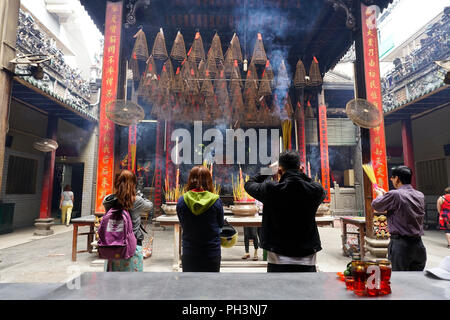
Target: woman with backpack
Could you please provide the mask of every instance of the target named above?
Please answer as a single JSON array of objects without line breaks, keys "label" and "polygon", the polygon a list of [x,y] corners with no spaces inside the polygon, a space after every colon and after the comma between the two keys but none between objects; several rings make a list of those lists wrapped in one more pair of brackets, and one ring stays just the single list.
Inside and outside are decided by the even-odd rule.
[{"label": "woman with backpack", "polygon": [[445,230],[447,241],[447,246],[450,250],[450,187],[446,187],[444,191],[444,195],[439,197],[437,201],[437,209],[439,213],[439,229],[441,230]]},{"label": "woman with backpack", "polygon": [[224,224],[224,213],[222,203],[218,195],[213,193],[213,187],[212,178],[209,170],[202,166],[195,166],[190,172],[188,179],[187,191],[183,196],[179,198],[176,209],[182,231],[182,266],[183,272],[219,272],[221,259],[221,241],[220,237],[221,229]]},{"label": "woman with backpack", "polygon": [[136,195],[136,191],[137,179],[135,174],[128,170],[124,170],[117,174],[116,175],[114,185],[114,194],[106,196],[102,203],[107,213],[110,209],[127,210],[132,221],[132,228],[137,243],[134,255],[130,259],[112,260],[108,261],[107,271],[120,271],[139,272],[143,271],[143,257],[142,244],[144,237],[141,225],[141,215],[146,212],[151,212],[153,208],[153,203],[149,200]]}]

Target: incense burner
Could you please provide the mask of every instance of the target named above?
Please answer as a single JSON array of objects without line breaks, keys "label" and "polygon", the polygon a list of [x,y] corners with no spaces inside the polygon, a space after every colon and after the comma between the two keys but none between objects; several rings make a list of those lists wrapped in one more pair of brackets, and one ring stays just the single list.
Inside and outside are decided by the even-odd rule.
[{"label": "incense burner", "polygon": [[255,216],[258,211],[258,209],[255,203],[255,201],[234,201],[234,205],[231,205],[230,208],[234,216]]},{"label": "incense burner", "polygon": [[175,215],[177,214],[176,209],[177,202],[166,202],[166,203],[161,205],[161,209],[163,209],[166,215]]}]

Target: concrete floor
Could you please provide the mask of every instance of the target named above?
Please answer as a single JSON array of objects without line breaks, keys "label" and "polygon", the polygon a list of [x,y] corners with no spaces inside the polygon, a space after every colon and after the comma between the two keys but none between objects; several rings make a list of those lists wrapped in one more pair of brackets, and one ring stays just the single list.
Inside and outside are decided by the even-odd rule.
[{"label": "concrete floor", "polygon": [[[0,283],[54,282],[66,282],[74,278],[77,274],[90,271],[103,272],[103,261],[98,259],[97,254],[79,253],[76,262],[71,262],[72,226],[54,225],[55,234],[44,237],[33,236],[33,228],[18,230],[13,233],[0,236]],[[317,264],[319,271],[326,272],[332,272],[343,271],[350,258],[343,256],[341,246],[341,231],[340,226],[333,227],[319,227],[323,250],[318,253]],[[173,242],[173,228],[154,228],[154,234],[153,255],[144,261],[144,272],[172,272]],[[240,259],[244,252],[244,248],[241,241],[232,248],[222,249],[222,263],[221,272],[266,272],[265,262],[262,261],[262,250],[259,250],[259,261],[244,260]],[[445,236],[442,232],[431,230],[426,230],[423,240],[427,250],[427,268],[438,266],[443,257],[449,255],[450,251],[447,247]],[[79,236],[79,250],[83,250],[86,245],[85,236]],[[80,228],[79,232],[83,232],[84,228]],[[250,252],[253,252],[252,246]]]}]

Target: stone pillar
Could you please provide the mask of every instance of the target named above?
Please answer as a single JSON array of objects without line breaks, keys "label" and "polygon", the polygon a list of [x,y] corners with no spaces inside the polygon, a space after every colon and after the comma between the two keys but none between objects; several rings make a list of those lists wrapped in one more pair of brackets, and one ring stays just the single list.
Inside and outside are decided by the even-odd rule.
[{"label": "stone pillar", "polygon": [[404,164],[411,169],[413,173],[412,178],[411,185],[416,189],[416,185],[415,172],[416,174],[415,166],[414,153],[412,137],[411,119],[410,118],[406,120],[402,120],[402,146],[403,152]]},{"label": "stone pillar", "polygon": [[[53,189],[53,182],[56,150],[49,152],[45,155],[44,166],[44,172],[42,186],[40,212],[39,218],[35,220],[35,225],[37,229],[34,233],[34,235],[44,236],[53,234],[55,232],[50,228],[54,224],[54,220],[51,216],[52,193]],[[48,116],[47,133],[47,138],[57,141],[57,130],[58,118],[55,116]]]}]

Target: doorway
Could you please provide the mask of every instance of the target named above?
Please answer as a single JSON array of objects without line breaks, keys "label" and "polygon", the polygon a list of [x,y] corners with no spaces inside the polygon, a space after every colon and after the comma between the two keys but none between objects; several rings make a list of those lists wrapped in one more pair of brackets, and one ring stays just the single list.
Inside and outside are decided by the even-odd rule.
[{"label": "doorway", "polygon": [[74,205],[72,213],[72,218],[81,217],[82,201],[83,186],[84,174],[84,163],[62,163],[58,162],[60,163],[55,163],[55,169],[53,185],[52,204],[52,217],[60,219],[61,213],[59,209],[60,200],[63,189],[66,185],[70,185],[74,194]]}]

